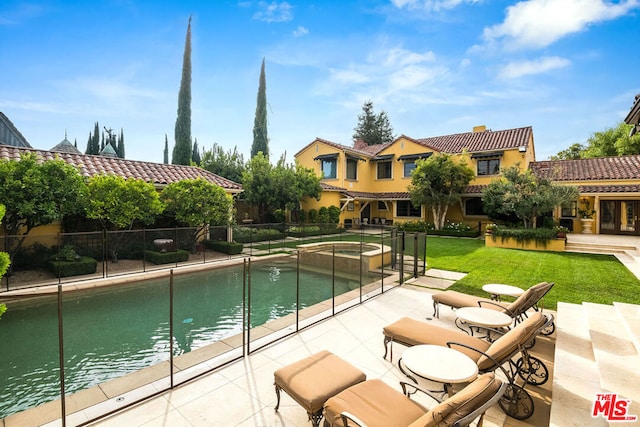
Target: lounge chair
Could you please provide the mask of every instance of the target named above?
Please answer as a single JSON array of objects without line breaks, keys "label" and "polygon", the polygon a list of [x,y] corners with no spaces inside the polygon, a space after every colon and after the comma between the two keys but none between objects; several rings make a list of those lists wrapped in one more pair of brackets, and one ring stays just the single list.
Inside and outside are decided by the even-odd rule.
[{"label": "lounge chair", "polygon": [[[534,406],[532,398],[524,388],[516,383],[518,377],[522,378],[526,384],[543,385],[548,379],[548,370],[543,361],[529,354],[528,349],[538,333],[553,322],[553,316],[537,312],[533,314],[492,342],[470,336],[461,331],[444,328],[406,317],[383,328],[385,351],[384,358],[386,358],[389,344],[400,343],[408,346],[426,344],[448,346],[464,353],[477,363],[479,372],[490,372],[500,369],[508,380],[509,384],[500,405],[507,414],[517,419],[527,419],[533,414]],[[401,359],[398,363],[399,369],[411,378],[413,377],[402,368]],[[518,352],[521,356],[514,360]],[[391,360],[393,356],[391,348]]]},{"label": "lounge chair", "polygon": [[[439,317],[439,305],[447,305],[454,309],[465,307],[477,307],[492,308],[503,312],[509,315],[513,319],[515,324],[521,322],[527,315],[527,311],[531,309],[538,311],[538,304],[554,285],[554,282],[541,282],[531,287],[511,303],[495,301],[488,298],[484,298],[455,291],[445,291],[434,293],[432,297],[435,317]],[[546,335],[552,334],[555,329],[553,322],[543,333]]]},{"label": "lounge chair", "polygon": [[[325,426],[332,427],[368,426],[373,427],[404,427],[467,426],[476,419],[483,416],[487,409],[496,404],[506,390],[506,383],[495,377],[492,372],[480,376],[459,392],[442,402],[430,393],[414,385],[401,382],[404,395],[379,379],[370,380],[354,385],[329,399],[324,406]],[[439,403],[430,410],[407,397],[417,391],[421,391]]]}]

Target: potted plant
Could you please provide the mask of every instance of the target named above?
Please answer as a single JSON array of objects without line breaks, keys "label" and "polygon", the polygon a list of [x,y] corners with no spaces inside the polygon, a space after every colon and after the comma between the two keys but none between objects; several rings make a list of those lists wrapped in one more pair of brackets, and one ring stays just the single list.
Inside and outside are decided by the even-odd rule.
[{"label": "potted plant", "polygon": [[493,233],[497,228],[497,224],[493,223],[492,224],[488,224],[485,228],[485,232],[488,234],[493,234]]},{"label": "potted plant", "polygon": [[566,227],[562,226],[555,226],[554,229],[556,232],[556,237],[559,238],[566,238],[566,236],[569,231],[570,230]]},{"label": "potted plant", "polygon": [[578,209],[578,211],[582,225],[582,234],[592,234],[592,227],[593,219],[596,213],[596,211],[591,207],[591,203],[589,199],[583,198],[581,201],[582,209]]}]

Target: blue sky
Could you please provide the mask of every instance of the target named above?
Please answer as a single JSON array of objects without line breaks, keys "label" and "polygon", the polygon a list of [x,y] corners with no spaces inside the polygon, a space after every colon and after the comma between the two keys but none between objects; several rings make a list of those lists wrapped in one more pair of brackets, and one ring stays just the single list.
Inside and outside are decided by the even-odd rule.
[{"label": "blue sky", "polygon": [[0,107],[35,148],[50,149],[67,135],[83,152],[95,122],[116,130],[124,129],[127,159],[162,162],[165,133],[172,148],[187,22],[192,15],[192,134],[201,148],[209,148],[216,142],[227,150],[235,148],[249,158],[261,60],[266,58],[269,146],[274,160],[285,152],[290,162],[297,151],[318,137],[351,146],[353,131],[365,100],[372,100],[376,112],[386,111],[396,134],[419,138],[471,131],[474,125],[484,125],[493,130],[533,126],[537,160],[543,160],[576,142],[583,143],[593,132],[617,125],[629,111],[635,95],[640,92],[640,0],[536,0],[514,1],[489,0],[293,1],[38,1],[0,1]]}]

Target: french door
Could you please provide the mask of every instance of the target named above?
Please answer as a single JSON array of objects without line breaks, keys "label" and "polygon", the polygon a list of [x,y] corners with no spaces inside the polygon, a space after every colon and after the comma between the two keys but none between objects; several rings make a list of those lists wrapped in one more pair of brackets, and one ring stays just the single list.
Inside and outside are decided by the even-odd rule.
[{"label": "french door", "polygon": [[600,232],[604,234],[640,235],[640,201],[636,200],[604,200],[600,202]]}]

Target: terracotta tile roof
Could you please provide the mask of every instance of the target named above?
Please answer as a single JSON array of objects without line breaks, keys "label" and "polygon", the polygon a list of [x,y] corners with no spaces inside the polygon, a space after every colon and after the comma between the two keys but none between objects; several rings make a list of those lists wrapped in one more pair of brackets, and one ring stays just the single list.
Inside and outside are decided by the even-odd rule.
[{"label": "terracotta tile roof", "polygon": [[338,150],[346,153],[364,156],[365,158],[369,158],[374,156],[382,150],[390,145],[392,143],[372,145],[370,146],[365,146],[361,148],[356,148],[352,146],[347,146],[327,140],[320,138],[315,139],[304,147],[295,154],[294,157],[298,156],[305,150],[309,147],[318,142],[322,143],[335,148]]},{"label": "terracotta tile roof", "polygon": [[441,152],[454,154],[461,153],[466,150],[472,153],[478,152],[509,149],[513,149],[523,146],[527,146],[532,135],[532,127],[527,127],[495,131],[488,130],[481,132],[471,132],[448,135],[427,138],[415,139],[416,142],[427,147]]},{"label": "terracotta tile roof", "polygon": [[640,184],[636,185],[582,185],[578,186],[580,193],[640,193]]},{"label": "terracotta tile roof", "polygon": [[634,155],[632,156],[608,157],[571,160],[541,161],[530,163],[530,167],[536,176],[551,179],[558,182],[567,181],[620,180],[640,179],[640,155]]},{"label": "terracotta tile roof", "polygon": [[19,160],[23,153],[35,153],[40,158],[46,160],[59,158],[70,164],[78,167],[82,175],[86,177],[103,174],[115,174],[127,178],[137,178],[152,183],[157,186],[163,186],[180,180],[202,178],[221,187],[231,193],[237,193],[242,191],[242,185],[197,167],[146,162],[82,154],[58,153],[42,150],[29,149],[0,145],[0,159]]}]

